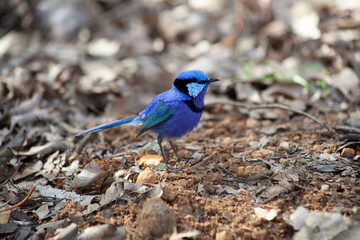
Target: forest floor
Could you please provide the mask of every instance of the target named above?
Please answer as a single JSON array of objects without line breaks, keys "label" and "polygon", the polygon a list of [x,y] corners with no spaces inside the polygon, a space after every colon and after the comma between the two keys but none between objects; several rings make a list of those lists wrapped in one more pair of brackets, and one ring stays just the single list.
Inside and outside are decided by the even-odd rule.
[{"label": "forest floor", "polygon": [[[360,19],[360,5],[353,1],[257,1],[210,1],[206,5],[191,0],[188,5],[175,1],[86,1],[64,1],[64,5],[57,5],[56,1],[10,1],[2,6],[0,46],[0,187],[0,238],[9,239],[211,239],[358,239],[360,228]],[[211,85],[206,96],[204,113],[198,126],[193,132],[175,141],[180,156],[187,161],[173,165],[184,169],[177,172],[166,171],[155,136],[148,132],[137,139],[137,126],[124,126],[75,138],[76,133],[97,125],[136,114],[157,94],[168,89],[179,72],[193,68],[203,70],[210,76],[222,80]],[[177,159],[168,142],[164,144],[169,160]],[[301,19],[308,25],[301,25]]]}]

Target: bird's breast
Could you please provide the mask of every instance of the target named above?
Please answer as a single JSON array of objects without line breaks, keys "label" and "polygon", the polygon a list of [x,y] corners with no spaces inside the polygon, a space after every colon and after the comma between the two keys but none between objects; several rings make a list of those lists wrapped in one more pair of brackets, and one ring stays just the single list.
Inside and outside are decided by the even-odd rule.
[{"label": "bird's breast", "polygon": [[173,110],[175,107],[176,111],[173,114],[171,118],[159,125],[150,130],[159,135],[160,138],[178,138],[192,131],[198,124],[200,120],[202,113],[202,108],[198,108],[194,103],[189,106],[186,102],[180,101],[174,106],[172,106]]}]

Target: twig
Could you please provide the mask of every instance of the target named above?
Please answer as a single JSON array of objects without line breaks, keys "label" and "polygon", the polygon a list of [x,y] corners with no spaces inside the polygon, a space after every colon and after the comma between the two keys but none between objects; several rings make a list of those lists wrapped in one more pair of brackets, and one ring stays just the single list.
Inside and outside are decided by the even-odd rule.
[{"label": "twig", "polygon": [[76,148],[75,151],[77,154],[81,154],[81,153],[88,143],[94,140],[95,140],[98,135],[99,134],[87,134],[89,135],[85,137]]},{"label": "twig", "polygon": [[16,204],[7,208],[3,209],[0,210],[0,213],[3,212],[15,209],[16,208],[23,204],[33,193],[35,190],[35,186],[33,186],[30,190],[28,194],[23,200]]},{"label": "twig", "polygon": [[218,103],[213,103],[216,104],[231,105],[239,107],[248,109],[249,110],[260,109],[275,108],[284,110],[296,113],[297,114],[303,115],[309,118],[320,125],[325,128],[330,132],[336,135],[337,135],[337,132],[328,124],[320,120],[314,116],[303,111],[292,108],[285,105],[277,104],[266,104],[254,105],[244,104],[236,102],[216,102]]},{"label": "twig", "polygon": [[339,126],[335,126],[334,129],[337,129],[335,130],[340,131],[346,133],[360,135],[360,129],[358,128],[342,125],[337,125]]},{"label": "twig", "polygon": [[212,159],[211,158],[218,152],[214,152],[208,156],[204,158],[199,160],[199,161],[194,164],[193,164],[189,167],[196,169],[197,169],[204,166],[206,164],[207,164],[208,161]]}]

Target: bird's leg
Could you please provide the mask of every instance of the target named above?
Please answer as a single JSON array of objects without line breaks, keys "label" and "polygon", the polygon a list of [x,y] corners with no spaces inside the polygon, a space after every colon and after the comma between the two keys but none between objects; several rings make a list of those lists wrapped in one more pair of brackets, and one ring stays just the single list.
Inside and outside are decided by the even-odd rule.
[{"label": "bird's leg", "polygon": [[177,162],[182,162],[180,161],[187,162],[187,160],[182,159],[178,154],[176,148],[174,144],[171,140],[168,140],[177,158]]},{"label": "bird's leg", "polygon": [[158,142],[161,152],[163,158],[166,166],[167,170],[172,172],[176,172],[180,170],[182,170],[182,168],[172,168],[168,166],[170,165],[168,165],[164,150],[162,146],[162,143],[163,139],[159,138],[158,137]]}]

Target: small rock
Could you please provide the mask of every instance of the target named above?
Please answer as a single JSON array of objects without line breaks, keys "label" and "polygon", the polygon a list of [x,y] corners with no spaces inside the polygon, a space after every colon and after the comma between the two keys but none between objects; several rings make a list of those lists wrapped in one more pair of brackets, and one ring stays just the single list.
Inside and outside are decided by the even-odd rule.
[{"label": "small rock", "polygon": [[266,215],[265,219],[268,221],[271,221],[276,218],[277,214],[277,212],[273,209],[271,209]]},{"label": "small rock", "polygon": [[318,137],[318,135],[314,133],[312,134],[311,134],[310,138],[313,139],[317,139]]},{"label": "small rock", "polygon": [[336,144],[330,144],[329,149],[334,150],[336,149]]},{"label": "small rock", "polygon": [[224,146],[229,146],[232,142],[232,138],[231,137],[228,137],[224,138],[222,142]]},{"label": "small rock", "polygon": [[253,128],[259,126],[259,121],[254,118],[248,118],[246,121],[245,126],[248,128]]},{"label": "small rock", "polygon": [[316,152],[320,152],[318,153],[323,152],[324,148],[324,147],[318,144],[316,144],[313,146],[313,150]]},{"label": "small rock", "polygon": [[275,153],[271,150],[267,149],[260,149],[260,150],[252,152],[251,155],[251,157],[256,158],[261,158],[267,156],[271,156]]},{"label": "small rock", "polygon": [[293,141],[299,141],[301,139],[299,135],[297,135],[293,137]]},{"label": "small rock", "polygon": [[251,165],[247,166],[246,166],[244,171],[244,175],[246,176],[250,176],[249,175],[253,170],[253,166],[249,166]]},{"label": "small rock", "polygon": [[163,157],[159,155],[152,154],[148,154],[141,157],[137,162],[137,164],[141,167],[152,167],[164,162]]},{"label": "small rock", "polygon": [[287,150],[291,147],[290,146],[289,142],[285,141],[284,141],[282,142],[281,142],[279,146],[284,149]]},{"label": "small rock", "polygon": [[219,126],[221,126],[226,127],[232,124],[233,120],[231,117],[227,117],[225,118],[220,122]]},{"label": "small rock", "polygon": [[330,186],[327,184],[323,184],[321,187],[321,191],[324,192],[326,192],[330,190]]},{"label": "small rock", "polygon": [[275,153],[271,150],[267,149],[260,149],[259,152],[261,152],[261,153],[264,157],[269,156],[273,156],[274,154]]},{"label": "small rock", "polygon": [[137,180],[136,182],[140,184],[148,183],[153,184],[157,181],[157,176],[150,168],[146,168],[145,170],[141,172],[137,178]]},{"label": "small rock", "polygon": [[247,175],[245,175],[245,167],[243,166],[241,166],[237,168],[237,175],[238,177],[247,178]]},{"label": "small rock", "polygon": [[263,156],[263,154],[259,151],[254,151],[251,155],[252,158],[262,158]]},{"label": "small rock", "polygon": [[151,198],[147,199],[143,206],[143,207],[137,218],[137,229],[143,238],[155,238],[159,239],[164,235],[173,233],[176,227],[176,220],[174,212],[168,207],[162,199],[158,198]]},{"label": "small rock", "polygon": [[216,233],[216,240],[232,240],[233,238],[232,234],[228,231],[224,231]]},{"label": "small rock", "polygon": [[265,209],[259,207],[255,207],[254,210],[255,216],[259,218],[263,218],[261,219],[265,218],[266,215],[268,211]]},{"label": "small rock", "polygon": [[351,148],[344,148],[341,153],[341,156],[348,158],[354,158],[355,156],[355,150]]},{"label": "small rock", "polygon": [[280,158],[279,161],[281,163],[285,163],[289,161],[289,159],[285,158]]},{"label": "small rock", "polygon": [[256,165],[253,167],[253,171],[257,173],[264,172],[262,171],[266,170],[266,166],[264,165]]},{"label": "small rock", "polygon": [[328,154],[332,153],[331,152],[331,150],[329,149],[325,149],[323,152],[323,153]]},{"label": "small rock", "polygon": [[277,212],[273,209],[269,210],[269,211],[265,209],[257,207],[255,209],[254,207],[255,216],[262,219],[266,219],[267,221],[271,221],[276,218],[277,214]]}]

